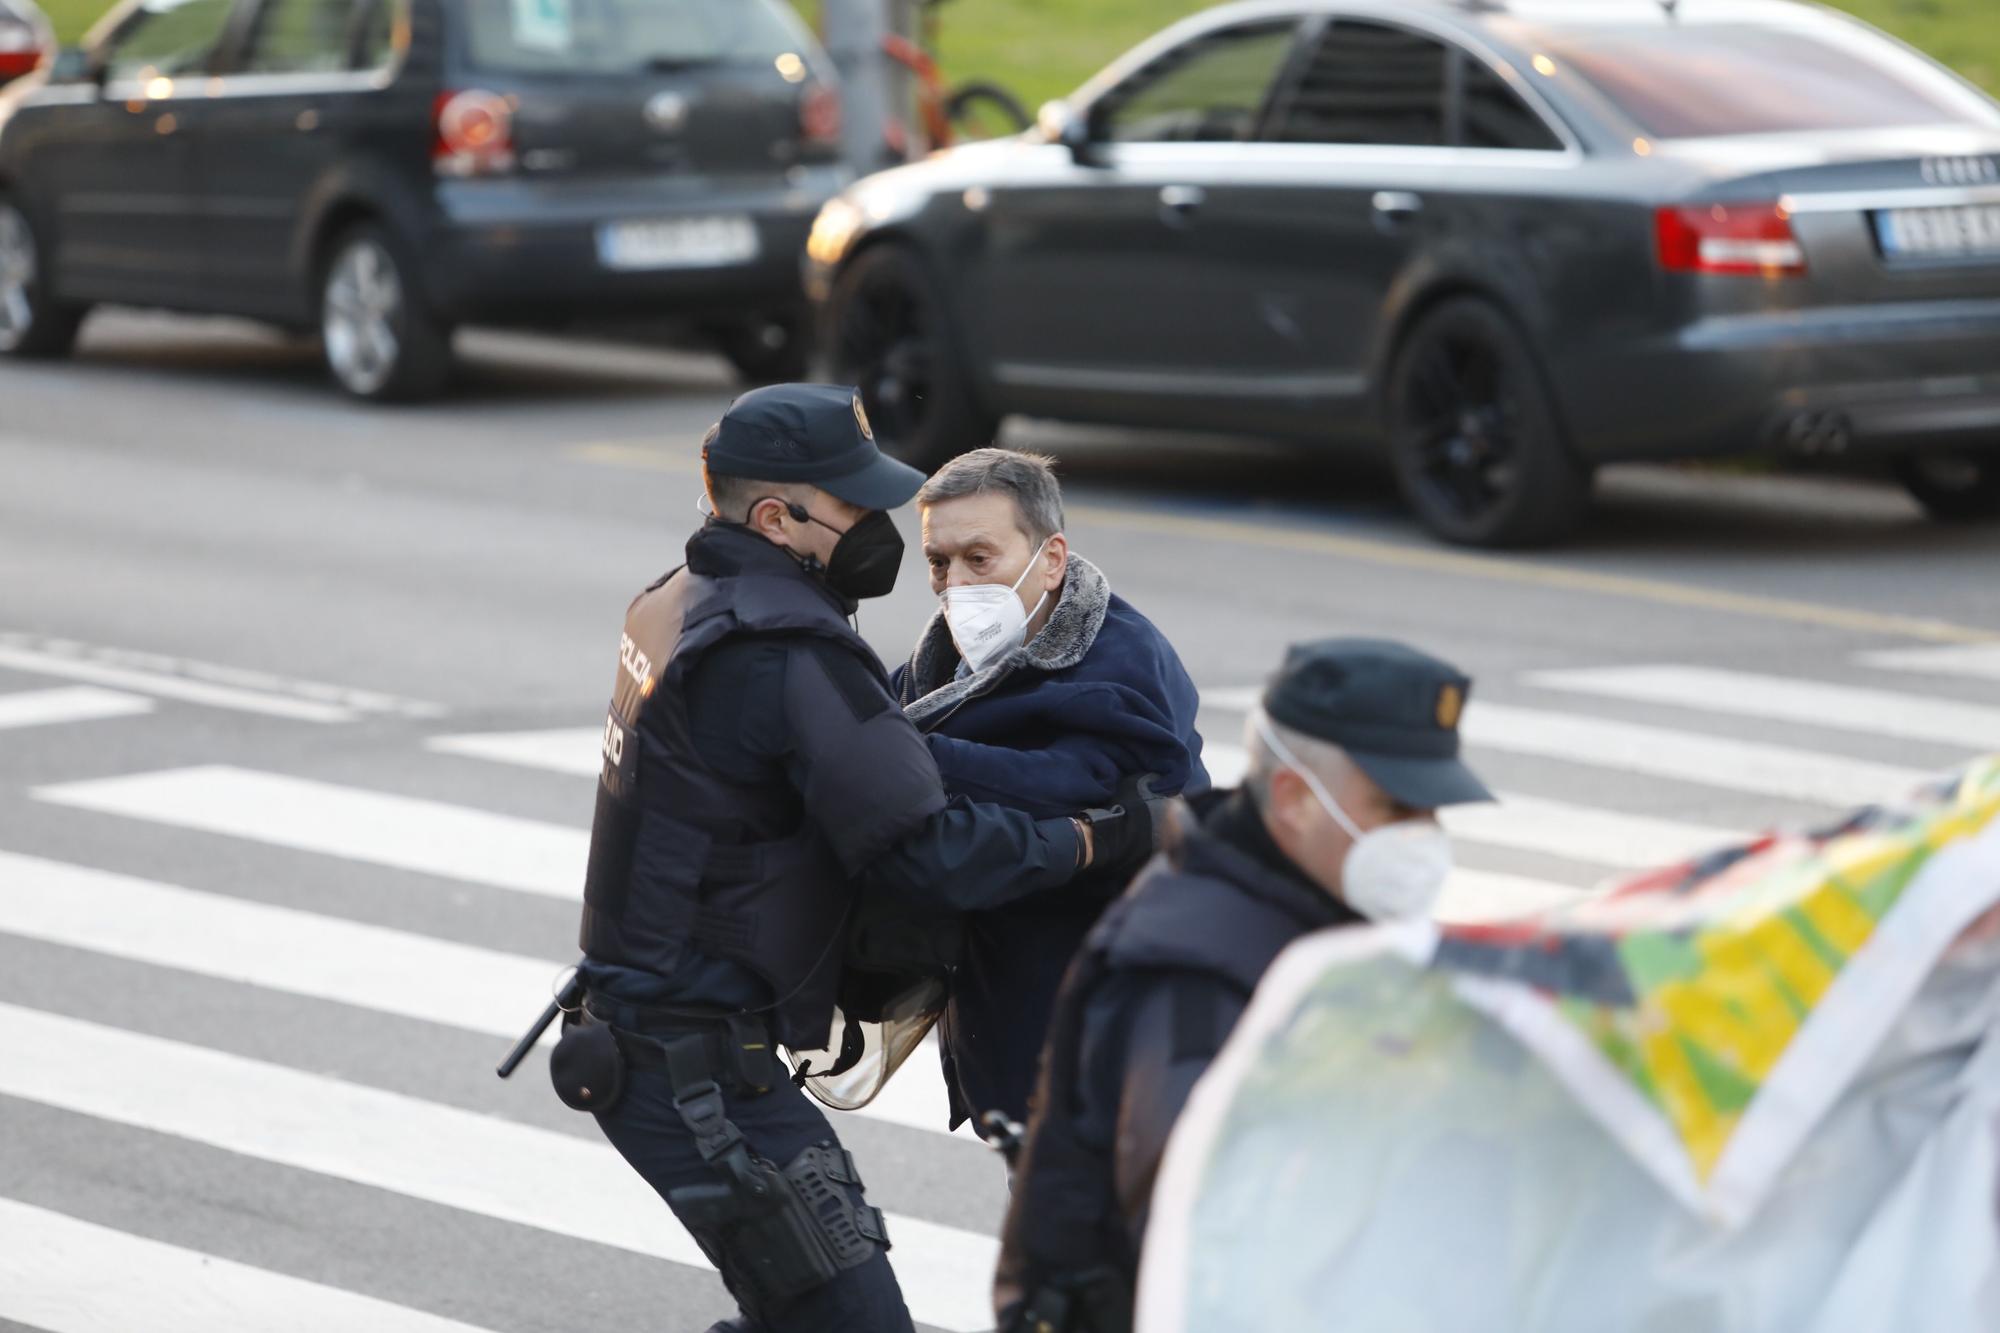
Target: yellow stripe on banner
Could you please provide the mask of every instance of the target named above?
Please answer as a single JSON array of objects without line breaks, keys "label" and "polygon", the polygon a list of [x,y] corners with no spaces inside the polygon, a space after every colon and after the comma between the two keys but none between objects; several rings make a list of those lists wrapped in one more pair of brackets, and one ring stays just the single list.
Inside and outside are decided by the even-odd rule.
[{"label": "yellow stripe on banner", "polygon": [[1747,942],[1807,1010],[1816,1005],[1838,972],[1800,933],[1794,925],[1780,916],[1771,916],[1747,933]]},{"label": "yellow stripe on banner", "polygon": [[[1799,904],[1799,911],[1825,941],[1844,955],[1851,957],[1872,935],[1877,923],[1841,885],[1833,883]],[[1885,869],[1889,861],[1879,863]]]},{"label": "yellow stripe on banner", "polygon": [[1699,1079],[1680,1044],[1679,1037],[1672,1029],[1663,1028],[1646,1034],[1640,1041],[1641,1056],[1668,1118],[1674,1126],[1687,1150],[1698,1177],[1705,1180],[1724,1147],[1736,1117],[1720,1115],[1708,1101]]}]

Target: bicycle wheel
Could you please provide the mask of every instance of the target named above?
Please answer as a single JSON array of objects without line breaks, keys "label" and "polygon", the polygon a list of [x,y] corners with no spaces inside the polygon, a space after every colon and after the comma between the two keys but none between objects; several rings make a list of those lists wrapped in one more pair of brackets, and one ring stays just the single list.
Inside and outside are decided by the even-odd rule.
[{"label": "bicycle wheel", "polygon": [[956,141],[967,141],[1005,137],[1024,132],[1034,122],[1017,98],[1000,86],[988,82],[976,81],[961,85],[951,92],[945,102],[944,111]]}]

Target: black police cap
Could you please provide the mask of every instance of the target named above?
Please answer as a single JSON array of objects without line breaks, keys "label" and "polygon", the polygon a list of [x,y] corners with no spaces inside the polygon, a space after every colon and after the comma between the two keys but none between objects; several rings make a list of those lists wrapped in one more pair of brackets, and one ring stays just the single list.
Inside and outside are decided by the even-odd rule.
[{"label": "black police cap", "polygon": [[1267,716],[1290,730],[1337,745],[1392,799],[1422,810],[1495,798],[1460,758],[1459,722],[1472,685],[1470,679],[1451,665],[1397,642],[1342,637],[1294,645],[1267,686],[1262,703]]},{"label": "black police cap", "polygon": [[815,384],[780,384],[756,389],[737,398],[719,421],[716,436],[703,451],[703,461],[713,474],[768,481],[809,483],[841,499],[869,510],[893,510],[912,499],[925,480],[924,474],[880,452],[858,392],[851,387]]}]

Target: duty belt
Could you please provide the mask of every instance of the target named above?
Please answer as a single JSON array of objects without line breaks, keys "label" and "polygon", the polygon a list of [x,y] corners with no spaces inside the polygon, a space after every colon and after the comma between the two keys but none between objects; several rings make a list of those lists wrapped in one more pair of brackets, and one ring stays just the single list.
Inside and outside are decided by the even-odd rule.
[{"label": "duty belt", "polygon": [[740,1097],[764,1095],[786,1077],[763,1015],[705,1014],[635,1005],[591,992],[583,1005],[586,1019],[608,1025],[629,1068],[662,1069],[685,1078],[698,1068],[723,1091]]}]

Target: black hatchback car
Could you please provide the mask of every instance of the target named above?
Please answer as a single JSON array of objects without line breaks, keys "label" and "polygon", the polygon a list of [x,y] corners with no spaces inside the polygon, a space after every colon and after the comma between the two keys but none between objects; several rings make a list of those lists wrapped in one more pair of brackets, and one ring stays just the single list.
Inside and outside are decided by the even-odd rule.
[{"label": "black hatchback car", "polygon": [[838,161],[839,104],[822,51],[789,8],[775,0],[128,0],[96,27],[84,47],[0,94],[0,352],[46,356],[66,352],[91,304],[120,303],[250,317],[322,335],[330,372],[352,395],[415,400],[438,390],[447,374],[453,326],[684,317],[752,379],[797,377],[809,351],[797,258],[815,213],[848,179]]},{"label": "black hatchback car", "polygon": [[1395,0],[1297,0],[1223,6],[1177,25],[1115,64],[1021,139],[970,147],[860,181],[821,214],[808,248],[836,375],[860,383],[877,424],[924,463],[988,438],[1003,414],[1385,443],[1404,493],[1431,529],[1456,542],[1504,544],[1554,539],[1579,517],[1598,463],[1770,451],[1883,451],[1933,513],[1963,517],[2000,512],[2000,106],[1940,66],[1856,20],[1789,0]]}]

